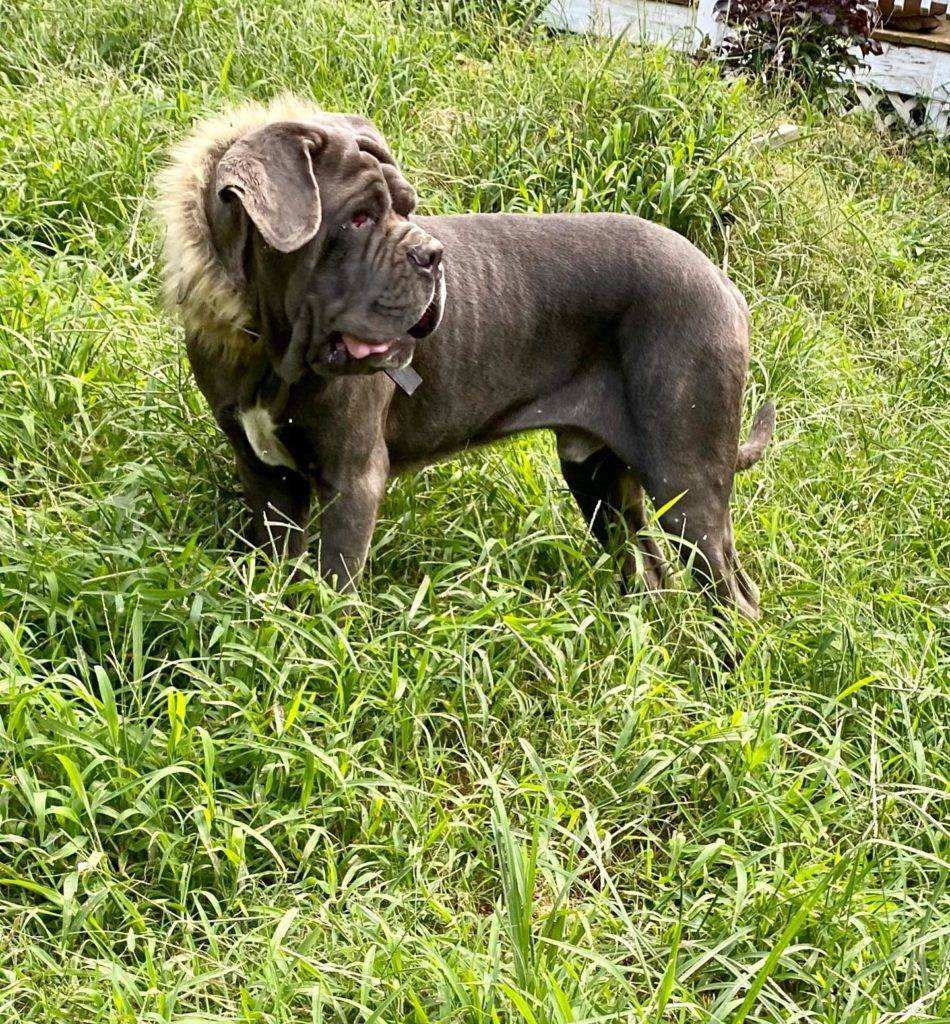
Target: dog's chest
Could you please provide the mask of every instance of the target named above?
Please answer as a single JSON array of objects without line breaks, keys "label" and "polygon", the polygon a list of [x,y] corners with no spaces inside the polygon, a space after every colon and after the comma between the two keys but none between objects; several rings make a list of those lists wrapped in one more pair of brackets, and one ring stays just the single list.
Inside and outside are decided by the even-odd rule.
[{"label": "dog's chest", "polygon": [[248,441],[257,458],[266,465],[273,467],[281,466],[296,469],[297,465],[293,457],[277,434],[279,424],[275,419],[270,408],[263,404],[256,404],[240,412],[239,419]]},{"label": "dog's chest", "polygon": [[267,387],[259,389],[253,402],[239,412],[240,425],[255,456],[267,467],[292,469],[316,482],[345,475],[349,466],[362,465],[371,451],[384,441],[382,426],[391,385],[383,374],[346,377],[330,381],[310,381],[272,392]]}]

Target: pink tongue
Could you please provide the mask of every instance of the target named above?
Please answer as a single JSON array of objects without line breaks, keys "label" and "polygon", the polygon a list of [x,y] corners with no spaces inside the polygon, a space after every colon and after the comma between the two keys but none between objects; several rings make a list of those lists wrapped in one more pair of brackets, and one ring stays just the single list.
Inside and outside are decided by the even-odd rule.
[{"label": "pink tongue", "polygon": [[380,342],[368,342],[343,333],[342,339],[347,350],[351,357],[355,359],[362,359],[369,355],[385,353],[393,342],[389,340]]}]

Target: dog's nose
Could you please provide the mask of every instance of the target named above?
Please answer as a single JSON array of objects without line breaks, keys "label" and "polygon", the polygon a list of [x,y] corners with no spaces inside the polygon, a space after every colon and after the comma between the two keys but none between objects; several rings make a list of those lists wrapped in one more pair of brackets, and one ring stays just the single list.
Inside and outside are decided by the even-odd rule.
[{"label": "dog's nose", "polygon": [[430,241],[412,246],[407,252],[407,258],[422,272],[434,273],[441,262],[443,251],[443,245],[435,239],[428,240]]}]

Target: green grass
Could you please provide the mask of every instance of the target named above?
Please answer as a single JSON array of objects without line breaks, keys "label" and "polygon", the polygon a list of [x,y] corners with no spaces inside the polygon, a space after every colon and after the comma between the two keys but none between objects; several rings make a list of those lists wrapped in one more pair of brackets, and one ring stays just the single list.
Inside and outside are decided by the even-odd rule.
[{"label": "green grass", "polygon": [[[715,69],[661,53],[520,29],[519,4],[193,0],[0,0],[0,735],[0,1018],[13,1022],[556,1024],[606,1022],[906,1022],[950,1020],[948,645],[950,159],[946,145],[880,136],[860,118],[841,121],[719,79]],[[778,401],[779,433],[765,461],[740,480],[734,502],[738,546],[764,593],[765,620],[754,627],[716,620],[685,584],[658,606],[616,594],[614,577],[568,501],[548,438],[528,437],[397,481],[386,503],[357,615],[347,618],[313,579],[288,604],[286,574],[234,551],[241,506],[226,447],[189,379],[177,326],[158,309],[149,184],[165,146],[206,109],[287,87],[378,119],[430,210],[623,209],[670,223],[727,265],[752,305],[756,333],[746,419],[767,394]],[[804,126],[804,139],[776,153],[755,153],[750,138],[789,116]],[[724,648],[740,651],[734,672],[721,668]]]}]

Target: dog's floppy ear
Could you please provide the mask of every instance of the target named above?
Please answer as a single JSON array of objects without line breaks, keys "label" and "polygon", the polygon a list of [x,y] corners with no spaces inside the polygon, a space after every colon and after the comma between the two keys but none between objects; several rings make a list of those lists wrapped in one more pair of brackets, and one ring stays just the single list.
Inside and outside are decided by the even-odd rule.
[{"label": "dog's floppy ear", "polygon": [[319,129],[291,122],[281,122],[268,125],[239,139],[231,145],[218,162],[211,191],[207,198],[212,241],[229,275],[241,287],[244,283],[244,261],[250,220],[270,247],[285,253],[296,251],[317,235],[321,221],[321,200],[312,160],[325,143],[325,137]]},{"label": "dog's floppy ear", "polygon": [[415,191],[403,175],[376,126],[368,119],[349,115],[348,119],[355,131],[357,144],[361,151],[369,153],[378,161],[389,188],[393,209],[402,216],[408,216],[415,208],[417,199]]}]

